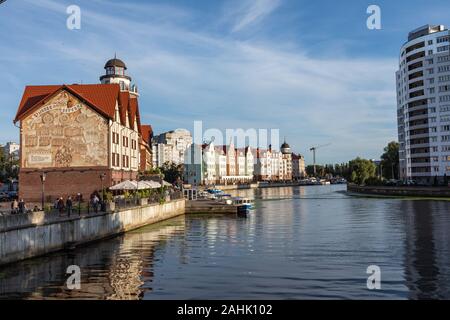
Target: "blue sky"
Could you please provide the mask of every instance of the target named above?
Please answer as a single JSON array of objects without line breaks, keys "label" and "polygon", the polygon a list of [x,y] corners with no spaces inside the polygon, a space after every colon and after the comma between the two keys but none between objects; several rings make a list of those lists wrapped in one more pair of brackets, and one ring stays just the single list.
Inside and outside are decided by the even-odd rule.
[{"label": "blue sky", "polygon": [[[358,156],[377,158],[388,141],[396,139],[396,106],[394,74],[399,50],[409,31],[424,24],[449,24],[450,1],[402,1],[304,1],[300,0],[152,1],[8,0],[0,6],[0,62],[3,84],[0,88],[0,143],[18,139],[19,131],[12,123],[25,84],[97,83],[105,62],[115,54],[127,63],[128,73],[139,87],[142,122],[152,124],[156,133],[177,128],[192,129],[194,120],[202,120],[204,128],[267,128],[279,128],[281,137],[286,136],[294,151],[303,153],[310,162],[309,146],[332,143],[318,152],[318,162],[342,162]],[[79,5],[82,11],[81,30],[67,30],[66,25],[66,7],[72,4]],[[382,15],[382,30],[368,30],[366,26],[367,8],[371,4],[380,5]]]}]

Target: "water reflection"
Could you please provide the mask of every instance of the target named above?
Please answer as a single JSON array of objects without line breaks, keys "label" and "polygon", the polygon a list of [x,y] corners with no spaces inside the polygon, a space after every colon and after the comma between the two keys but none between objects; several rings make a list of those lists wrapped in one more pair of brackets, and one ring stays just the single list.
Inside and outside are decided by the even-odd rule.
[{"label": "water reflection", "polygon": [[[116,299],[135,300],[143,297],[145,289],[141,287],[147,282],[152,282],[153,275],[154,254],[156,250],[163,250],[168,238],[177,233],[183,233],[185,228],[184,219],[176,218],[166,222],[162,223],[157,226],[151,226],[128,233],[122,237],[118,237],[103,241],[68,252],[61,252],[42,257],[24,261],[0,269],[0,298],[51,299]],[[78,265],[81,270],[81,290],[68,290],[65,284],[68,277],[66,270],[69,265]]]},{"label": "water reflection", "polygon": [[[372,299],[407,299],[450,298],[450,236],[450,203],[443,201],[420,201],[348,197],[343,190],[344,186],[313,186],[250,190],[240,190],[232,193],[255,199],[256,209],[247,219],[226,215],[193,215],[174,219],[129,233],[123,236],[100,242],[66,253],[59,253],[23,262],[0,270],[0,298],[35,298],[142,299],[269,299],[335,298]],[[65,270],[69,264],[79,264],[82,270],[82,291],[70,291],[65,288]],[[382,291],[371,291],[366,288],[367,267],[373,264],[380,265],[382,272]]]}]

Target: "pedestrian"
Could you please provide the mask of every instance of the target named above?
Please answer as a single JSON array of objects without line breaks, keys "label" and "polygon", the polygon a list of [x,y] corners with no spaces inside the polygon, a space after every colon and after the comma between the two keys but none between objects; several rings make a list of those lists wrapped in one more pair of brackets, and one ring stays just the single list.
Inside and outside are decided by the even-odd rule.
[{"label": "pedestrian", "polygon": [[61,217],[64,213],[64,202],[63,197],[60,197],[57,204],[57,208],[59,212],[59,213]]},{"label": "pedestrian", "polygon": [[18,204],[18,209],[20,214],[22,214],[26,212],[26,205],[23,198],[22,198]]},{"label": "pedestrian", "polygon": [[70,217],[72,209],[73,204],[71,196],[69,196],[66,201],[66,207],[68,212],[68,216]]},{"label": "pedestrian", "polygon": [[18,199],[14,199],[11,204],[11,213],[13,214],[17,214],[18,212],[19,204],[17,200]]},{"label": "pedestrian", "polygon": [[93,205],[95,213],[99,212],[98,211],[99,197],[98,199],[97,195],[94,195],[93,201]]}]

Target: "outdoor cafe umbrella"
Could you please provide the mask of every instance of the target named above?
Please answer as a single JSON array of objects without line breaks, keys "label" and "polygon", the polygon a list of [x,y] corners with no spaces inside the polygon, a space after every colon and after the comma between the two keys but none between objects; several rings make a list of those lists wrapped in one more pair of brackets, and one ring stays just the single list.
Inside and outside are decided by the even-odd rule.
[{"label": "outdoor cafe umbrella", "polygon": [[147,189],[156,189],[161,187],[161,184],[157,182],[149,180],[144,180],[146,181],[140,181],[139,184],[142,184],[147,186]]},{"label": "outdoor cafe umbrella", "polygon": [[172,186],[172,184],[164,180],[162,182],[163,186]]},{"label": "outdoor cafe umbrella", "polygon": [[136,190],[137,188],[137,183],[134,181],[127,180],[111,187],[110,186],[110,190]]}]

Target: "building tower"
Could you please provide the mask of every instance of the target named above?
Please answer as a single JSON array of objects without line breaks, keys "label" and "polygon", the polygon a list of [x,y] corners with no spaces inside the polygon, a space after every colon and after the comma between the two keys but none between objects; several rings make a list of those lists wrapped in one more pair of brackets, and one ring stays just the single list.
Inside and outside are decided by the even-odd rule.
[{"label": "building tower", "polygon": [[436,179],[442,181],[450,172],[450,72],[449,31],[442,25],[433,26],[426,25],[410,32],[408,36],[408,40],[401,48],[399,62],[399,69],[396,73],[397,97],[397,110],[400,168],[400,180],[412,179],[422,183],[432,184]]},{"label": "building tower", "polygon": [[100,77],[101,84],[113,84],[115,83],[120,85],[121,91],[127,91],[136,96],[139,96],[137,91],[137,87],[135,84],[131,84],[132,80],[130,76],[126,75],[126,71],[127,69],[126,64],[115,56],[114,58],[107,61],[104,67],[106,73]]},{"label": "building tower", "polygon": [[290,154],[292,153],[290,148],[289,144],[286,143],[286,140],[284,140],[284,142],[281,146],[280,150],[282,153],[283,154]]},{"label": "building tower", "polygon": [[281,153],[280,170],[279,179],[282,180],[292,180],[292,154],[290,146],[286,143],[286,139],[280,148]]}]

